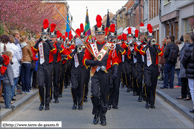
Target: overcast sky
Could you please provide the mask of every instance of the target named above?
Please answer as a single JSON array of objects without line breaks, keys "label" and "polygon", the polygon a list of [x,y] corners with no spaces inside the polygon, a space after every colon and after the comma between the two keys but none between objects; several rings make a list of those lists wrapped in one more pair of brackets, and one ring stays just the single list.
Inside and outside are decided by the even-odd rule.
[{"label": "overcast sky", "polygon": [[113,12],[111,13],[116,14],[116,11],[120,9],[121,8],[126,4],[127,0],[108,0],[110,1],[95,0],[81,1],[67,0],[69,7],[70,5],[70,10],[69,10],[72,16],[73,16],[73,20],[72,25],[74,29],[76,29],[80,27],[80,23],[83,23],[85,27],[86,8],[87,5],[88,10],[90,25],[90,27],[94,26],[96,23],[96,17],[98,14],[102,16],[102,19],[104,15],[107,14],[107,9],[109,9],[109,12]]}]

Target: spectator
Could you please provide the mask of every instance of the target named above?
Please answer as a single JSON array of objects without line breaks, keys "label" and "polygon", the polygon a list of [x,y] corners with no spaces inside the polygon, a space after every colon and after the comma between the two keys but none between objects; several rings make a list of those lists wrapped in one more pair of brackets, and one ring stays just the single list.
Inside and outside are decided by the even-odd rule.
[{"label": "spectator", "polygon": [[14,98],[15,92],[15,88],[17,84],[16,83],[18,82],[19,78],[19,71],[20,63],[19,63],[21,59],[21,58],[18,47],[14,44],[15,40],[13,36],[11,34],[9,37],[10,39],[10,43],[9,41],[7,45],[11,48],[12,52],[13,50],[13,55],[12,62],[13,62],[12,66],[14,74],[14,84],[12,88],[12,93],[11,97],[12,101],[13,101],[17,100]]},{"label": "spectator", "polygon": [[171,73],[170,76],[170,89],[173,89],[174,85],[173,86],[174,79],[175,63],[176,65],[177,57],[179,52],[179,48],[178,47],[175,43],[175,38],[174,36],[170,36],[169,39],[170,43],[168,45],[167,43],[166,49],[164,54],[165,62],[165,67],[164,71],[165,75],[164,82],[164,86],[159,88],[162,88],[160,89],[168,88],[168,82],[169,76],[169,72]]},{"label": "spectator", "polygon": [[183,63],[181,61],[183,60],[184,52],[185,54],[185,49],[190,45],[189,41],[190,37],[190,35],[191,34],[188,33],[184,34],[181,38],[181,40],[185,41],[184,42],[184,44],[182,48],[179,53],[180,53],[180,73],[179,77],[180,75],[182,85],[181,90],[181,96],[176,98],[179,99],[189,100],[191,99],[190,94],[188,83],[188,80],[186,76],[186,72],[184,66],[183,68]]},{"label": "spectator", "polygon": [[[7,44],[9,41],[10,40],[8,36],[6,35],[1,35],[0,38],[0,54],[1,56],[3,52],[7,51],[12,52],[12,51],[8,45]],[[1,83],[0,90],[0,103],[4,103],[4,100],[2,96],[3,85],[2,84],[4,83]],[[4,80],[3,79],[3,77],[0,77],[0,81]]]},{"label": "spectator", "polygon": [[[164,80],[164,69],[165,59],[163,55],[162,57],[161,55],[159,64],[161,64],[160,73],[161,73],[160,77],[161,76],[160,80],[162,80],[160,81]],[[168,39],[164,38],[164,40],[162,41],[163,47],[162,45],[163,54],[165,52],[166,44],[166,40]]]},{"label": "spectator", "polygon": [[32,60],[32,53],[31,48],[29,44],[27,44],[28,38],[27,40],[27,36],[23,35],[25,36],[22,36],[20,40],[21,44],[22,51],[23,55],[23,60],[22,65],[21,76],[22,88],[22,92],[30,93],[30,81],[29,83],[30,77],[31,62]]},{"label": "spectator", "polygon": [[30,84],[30,91],[31,89],[32,80],[31,82],[33,74],[33,73],[35,69],[35,62],[38,61],[38,58],[36,58],[36,53],[32,52],[34,51],[32,50],[34,45],[35,45],[35,41],[31,40],[27,43],[31,46],[32,56],[33,54],[32,60],[30,74],[30,82],[29,80]]},{"label": "spectator", "polygon": [[[181,78],[179,77],[180,69],[180,55],[179,57],[180,53],[178,53],[177,62],[175,66],[175,70],[177,75],[178,80],[178,84],[175,86],[173,87],[180,88],[181,86]],[[180,40],[176,40],[175,43],[178,47],[179,48],[179,52],[180,51],[183,45],[182,45]]]},{"label": "spectator", "polygon": [[4,97],[6,109],[12,109],[16,107],[11,105],[10,106],[11,100],[11,95],[12,91],[11,90],[11,86],[15,85],[14,84],[13,80],[14,78],[13,74],[14,75],[12,67],[10,62],[12,61],[12,53],[8,51],[7,51],[3,53],[5,54],[4,55],[10,56],[9,57],[9,64],[7,66],[7,70],[6,70],[4,75],[2,76],[4,76],[3,80],[4,92]]},{"label": "spectator", "polygon": [[[18,30],[14,30],[12,31],[12,35],[13,35],[15,40],[14,44],[17,46],[21,57],[22,57],[22,56],[22,52],[19,40],[20,40],[20,35]],[[19,83],[21,79],[21,68],[22,64],[21,66],[22,60],[22,58],[21,59],[19,62],[20,63],[19,72],[19,78],[16,82],[16,85],[18,85],[18,81]],[[19,94],[22,94],[21,89],[20,91],[19,86],[17,86],[17,91]]]},{"label": "spectator", "polygon": [[194,51],[193,53],[194,49],[194,34],[191,34],[190,44],[185,50],[184,56],[182,61],[183,65],[186,70],[186,77],[187,75],[190,91],[190,92],[192,99],[193,105],[193,109],[190,111],[188,112],[193,113],[194,113],[194,56],[193,58],[194,54],[193,56]]}]

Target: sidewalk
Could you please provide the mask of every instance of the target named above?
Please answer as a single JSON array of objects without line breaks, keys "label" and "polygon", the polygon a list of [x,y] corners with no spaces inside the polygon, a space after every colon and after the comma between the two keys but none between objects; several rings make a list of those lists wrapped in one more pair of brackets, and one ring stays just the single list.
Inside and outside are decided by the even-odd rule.
[{"label": "sidewalk", "polygon": [[[156,92],[158,96],[162,97],[164,100],[172,106],[179,111],[188,118],[192,121],[194,121],[194,115],[193,113],[189,113],[189,112],[192,108],[193,107],[192,100],[187,101],[175,99],[181,95],[181,88],[167,89],[160,89],[161,86],[163,86],[163,81],[160,81],[158,80]],[[176,77],[174,79],[174,85],[176,85],[178,81]]]},{"label": "sidewalk", "polygon": [[19,94],[15,96],[16,100],[15,102],[14,100],[12,105],[16,106],[15,107],[12,111],[12,109],[5,109],[5,105],[4,103],[0,103],[0,121],[7,116],[13,112],[21,106],[26,102],[29,100],[39,92],[37,91],[39,90],[35,89],[30,90],[33,92],[29,94],[23,93],[24,94]]}]

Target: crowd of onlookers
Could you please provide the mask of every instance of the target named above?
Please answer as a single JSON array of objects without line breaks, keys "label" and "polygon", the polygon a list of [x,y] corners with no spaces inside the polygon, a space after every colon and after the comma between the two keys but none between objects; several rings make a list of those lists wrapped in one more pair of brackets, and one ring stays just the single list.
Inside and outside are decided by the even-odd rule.
[{"label": "crowd of onlookers", "polygon": [[[163,86],[159,88],[164,89],[166,89],[171,88],[169,89],[177,88],[181,88],[181,95],[176,99],[191,100],[192,98],[193,104],[193,110],[189,111],[194,114],[194,34],[187,33],[182,36],[181,36],[180,40],[175,40],[175,36],[170,36],[162,40],[164,54],[160,59],[160,70],[159,68],[160,73],[159,80],[164,81]],[[174,86],[174,82],[175,70],[178,79],[178,83]]]},{"label": "crowd of onlookers", "polygon": [[13,109],[14,107],[15,106],[11,105],[16,100],[15,96],[21,94],[25,93],[29,94],[32,92],[31,88],[37,88],[36,75],[38,60],[37,56],[36,54],[32,52],[32,49],[35,44],[35,41],[32,37],[31,40],[27,40],[30,38],[26,36],[28,35],[20,36],[19,31],[15,30],[13,30],[11,35],[1,35],[0,38],[0,103],[5,103],[6,108],[9,109]]}]

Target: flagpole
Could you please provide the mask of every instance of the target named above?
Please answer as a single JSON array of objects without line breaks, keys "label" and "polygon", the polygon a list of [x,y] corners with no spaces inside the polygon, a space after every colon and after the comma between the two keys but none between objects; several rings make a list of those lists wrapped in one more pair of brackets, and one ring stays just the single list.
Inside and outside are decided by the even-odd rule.
[{"label": "flagpole", "polygon": [[54,5],[53,6],[61,16],[69,26],[72,30],[82,42],[84,45],[88,50],[92,56],[94,56],[95,59],[97,60],[97,59],[92,52],[82,40],[78,34],[76,32],[67,21],[64,17]]}]

